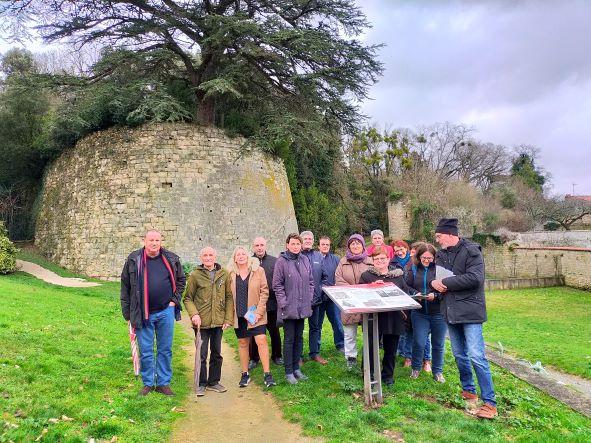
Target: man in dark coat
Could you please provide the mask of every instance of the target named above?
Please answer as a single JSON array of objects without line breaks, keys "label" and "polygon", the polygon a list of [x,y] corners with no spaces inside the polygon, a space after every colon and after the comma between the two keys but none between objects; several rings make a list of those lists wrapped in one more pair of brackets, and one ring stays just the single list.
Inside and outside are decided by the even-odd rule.
[{"label": "man in dark coat", "polygon": [[[337,350],[344,354],[344,331],[341,319],[340,311],[336,305],[326,294],[322,293],[322,301],[319,308],[319,313],[318,324],[321,331],[325,313],[332,327],[334,343]],[[322,265],[323,269],[323,278],[322,285],[331,286],[335,286],[335,272],[341,258],[330,252],[331,244],[331,239],[327,236],[322,236],[319,240],[319,251],[323,257]],[[318,337],[318,349],[320,349],[320,334]]]},{"label": "man in dark coat", "polygon": [[[123,317],[136,329],[140,354],[140,371],[144,385],[139,394],[145,396],[154,390],[168,396],[174,395],[169,385],[172,377],[172,348],[174,325],[175,320],[180,320],[181,297],[185,287],[186,278],[179,257],[175,254],[161,247],[162,238],[159,231],[149,230],[144,237],[144,247],[131,253],[126,260],[121,276],[121,287],[120,298]],[[156,336],[157,355],[155,360],[153,349]]]},{"label": "man in dark coat", "polygon": [[484,341],[481,324],[487,320],[484,289],[485,275],[484,262],[480,246],[458,236],[458,220],[454,218],[442,218],[437,226],[435,240],[443,247],[436,255],[436,264],[452,272],[453,275],[433,280],[431,286],[443,295],[441,304],[442,312],[447,322],[452,349],[460,375],[463,390],[462,398],[474,402],[477,398],[472,372],[472,367],[476,374],[483,402],[476,414],[479,418],[491,419],[497,416],[495,393],[488,360],[486,358]]},{"label": "man in dark coat", "polygon": [[[258,237],[254,239],[252,247],[253,251],[253,256],[259,259],[261,265],[264,269],[269,289],[269,296],[266,307],[267,311],[267,330],[269,333],[271,341],[271,358],[274,363],[278,365],[283,365],[281,336],[277,324],[277,303],[275,293],[272,287],[273,273],[277,258],[268,254],[266,248],[266,239],[262,237]],[[250,342],[249,351],[250,356],[249,369],[254,369],[260,360],[257,343],[252,339]]]},{"label": "man in dark coat", "polygon": [[314,234],[310,231],[303,231],[300,235],[302,242],[302,247],[301,254],[309,260],[312,270],[315,288],[312,303],[312,307],[313,311],[308,320],[309,328],[309,355],[310,359],[324,365],[328,362],[319,355],[320,351],[322,322],[320,314],[323,298],[322,285],[322,281],[325,280],[323,264],[324,258],[320,252],[313,249],[314,241]]}]

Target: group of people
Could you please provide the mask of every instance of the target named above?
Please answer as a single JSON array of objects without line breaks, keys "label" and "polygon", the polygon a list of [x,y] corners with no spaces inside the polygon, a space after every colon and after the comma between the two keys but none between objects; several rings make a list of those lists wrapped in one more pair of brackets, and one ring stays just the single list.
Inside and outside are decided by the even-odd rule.
[{"label": "group of people", "polygon": [[[381,377],[384,384],[393,385],[396,352],[402,355],[413,379],[419,377],[421,369],[431,373],[436,382],[445,383],[443,373],[445,338],[448,333],[460,376],[463,398],[468,401],[478,400],[472,370],[476,373],[483,403],[476,413],[479,418],[493,418],[497,415],[495,395],[489,365],[484,352],[482,325],[486,320],[484,293],[484,263],[479,245],[459,237],[456,219],[442,219],[437,226],[435,238],[442,248],[438,251],[430,243],[416,243],[410,246],[400,239],[386,246],[382,230],[371,232],[372,243],[367,248],[361,234],[353,234],[348,239],[345,255],[341,258],[330,252],[332,240],[324,236],[320,238],[318,251],[314,249],[314,234],[309,231],[289,234],[283,251],[277,258],[267,254],[265,238],[255,238],[251,249],[236,247],[226,267],[216,262],[216,250],[209,246],[200,251],[201,264],[186,279],[178,256],[162,247],[159,231],[148,231],[144,239],[144,247],[130,254],[122,271],[121,300],[123,315],[137,331],[141,358],[142,396],[154,391],[173,396],[170,388],[173,323],[180,318],[181,300],[184,305],[195,331],[202,339],[198,396],[203,396],[208,391],[225,392],[226,388],[220,383],[222,366],[221,343],[223,331],[233,326],[238,342],[241,371],[239,387],[249,386],[251,369],[262,363],[264,384],[268,387],[276,385],[269,364],[284,365],[286,383],[295,385],[308,378],[302,371],[305,320],[308,319],[309,359],[323,365],[328,361],[321,356],[321,332],[325,315],[331,324],[335,348],[344,354],[349,370],[357,366],[357,346],[360,315],[341,313],[336,305],[322,290],[322,286],[393,283],[421,303],[421,309],[378,313],[378,324],[383,354]],[[436,266],[447,268],[449,277],[437,279]],[[271,339],[270,351],[267,341],[267,330]],[[158,354],[154,359],[154,338]],[[370,347],[379,346],[370,339]],[[283,327],[283,344],[279,330]]]}]

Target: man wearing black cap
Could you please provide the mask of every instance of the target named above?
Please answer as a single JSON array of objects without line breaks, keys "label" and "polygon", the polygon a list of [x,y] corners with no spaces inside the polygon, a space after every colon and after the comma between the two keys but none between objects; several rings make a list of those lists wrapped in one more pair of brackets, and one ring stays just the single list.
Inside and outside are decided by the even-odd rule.
[{"label": "man wearing black cap", "polygon": [[460,375],[460,380],[463,388],[462,397],[469,401],[476,401],[477,397],[472,372],[473,367],[480,388],[483,404],[476,412],[476,417],[491,419],[497,416],[495,394],[489,364],[485,354],[485,349],[482,331],[482,325],[487,319],[484,290],[485,273],[483,256],[479,245],[458,236],[458,220],[454,218],[442,218],[437,225],[435,239],[443,248],[436,254],[436,264],[452,272],[453,276],[435,280],[431,284],[434,289],[443,294],[441,305],[442,312],[447,321],[452,349]]}]

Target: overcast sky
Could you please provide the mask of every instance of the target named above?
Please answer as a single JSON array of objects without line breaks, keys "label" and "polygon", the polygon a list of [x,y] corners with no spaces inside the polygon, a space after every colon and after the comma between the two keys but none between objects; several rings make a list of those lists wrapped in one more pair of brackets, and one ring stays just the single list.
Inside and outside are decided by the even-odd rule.
[{"label": "overcast sky", "polygon": [[[591,195],[591,22],[591,0],[357,0],[374,26],[365,36],[366,43],[386,43],[379,56],[385,67],[384,77],[371,90],[372,100],[365,102],[362,109],[372,122],[387,127],[412,127],[440,122],[465,123],[476,128],[479,140],[512,146],[526,143],[536,146],[541,150],[539,162],[551,175],[555,193],[572,193],[572,183],[576,183],[575,193]],[[36,42],[29,48],[34,51],[48,48]],[[6,51],[8,45],[0,41],[0,52]]]},{"label": "overcast sky", "polygon": [[411,127],[445,121],[470,124],[477,129],[476,138],[512,147],[523,143],[537,146],[541,151],[539,163],[553,175],[554,193],[572,193],[572,182],[577,183],[574,193],[591,195],[591,37],[591,0],[544,0],[530,1],[508,0],[425,1],[399,0],[358,0],[374,27],[366,35],[366,42],[387,44],[379,54],[385,66],[384,77],[370,90],[373,100],[365,102],[362,109],[377,124],[393,127]]}]

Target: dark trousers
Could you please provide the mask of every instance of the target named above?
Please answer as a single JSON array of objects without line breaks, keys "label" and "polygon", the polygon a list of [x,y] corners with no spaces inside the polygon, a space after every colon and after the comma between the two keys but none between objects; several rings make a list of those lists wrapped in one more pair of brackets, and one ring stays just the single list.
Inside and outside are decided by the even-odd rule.
[{"label": "dark trousers", "polygon": [[312,316],[308,318],[309,330],[309,355],[311,359],[319,355],[321,344],[321,334],[325,313],[331,324],[333,331],[334,344],[337,349],[344,349],[344,330],[341,321],[340,311],[336,306],[333,301],[329,299],[316,306],[313,306],[313,311]]},{"label": "dark trousers", "polygon": [[[201,365],[199,382],[199,386],[214,385],[220,381],[223,358],[221,354],[221,343],[223,331],[221,327],[214,327],[216,328],[204,329],[200,329],[202,342],[201,349]],[[210,351],[209,366],[209,371],[207,371],[207,364],[208,346]]]},{"label": "dark trousers", "polygon": [[284,345],[283,350],[285,371],[286,375],[292,374],[294,371],[299,369],[299,362],[303,349],[303,341],[304,319],[286,319],[284,322]]},{"label": "dark trousers", "polygon": [[[395,361],[396,351],[398,347],[399,335],[386,334],[382,334],[383,348],[384,352],[382,362],[381,376],[382,380],[393,380],[395,365]],[[374,371],[373,354],[373,348],[374,344],[370,328],[369,342],[371,375]]]},{"label": "dark trousers", "polygon": [[[275,360],[282,357],[282,348],[281,337],[279,329],[277,326],[277,311],[267,311],[267,323],[266,328],[269,333],[271,344],[271,359]],[[258,347],[253,337],[250,339],[249,350],[250,360],[256,361],[260,361],[260,357],[258,351]]]}]

